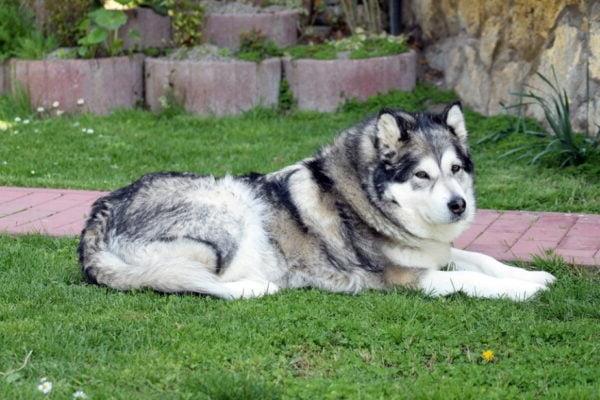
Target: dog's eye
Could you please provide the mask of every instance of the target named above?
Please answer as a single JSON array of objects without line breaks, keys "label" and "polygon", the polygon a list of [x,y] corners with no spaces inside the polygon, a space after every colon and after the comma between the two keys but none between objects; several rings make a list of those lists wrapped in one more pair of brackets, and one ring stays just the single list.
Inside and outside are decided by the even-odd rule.
[{"label": "dog's eye", "polygon": [[451,170],[453,174],[454,174],[460,171],[462,167],[459,165],[455,165],[457,164],[453,165],[452,164]]},{"label": "dog's eye", "polygon": [[420,179],[430,179],[429,175],[425,172],[423,171],[419,171],[415,173],[415,176]]}]

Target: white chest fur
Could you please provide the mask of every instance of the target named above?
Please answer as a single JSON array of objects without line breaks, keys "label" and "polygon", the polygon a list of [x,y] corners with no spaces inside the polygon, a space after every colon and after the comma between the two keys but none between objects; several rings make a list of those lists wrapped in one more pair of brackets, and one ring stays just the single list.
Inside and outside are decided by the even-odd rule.
[{"label": "white chest fur", "polygon": [[431,241],[424,244],[424,246],[418,248],[410,247],[405,247],[389,244],[385,244],[382,248],[382,253],[398,266],[429,269],[438,269],[447,265],[450,259],[450,250],[451,248],[449,244]]}]

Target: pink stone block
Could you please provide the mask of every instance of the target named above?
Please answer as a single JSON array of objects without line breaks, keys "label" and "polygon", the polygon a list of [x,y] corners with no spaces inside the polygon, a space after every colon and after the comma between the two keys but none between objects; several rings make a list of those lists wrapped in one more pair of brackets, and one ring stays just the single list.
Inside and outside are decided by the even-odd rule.
[{"label": "pink stone block", "polygon": [[392,56],[355,60],[324,60],[302,59],[296,60],[284,59],[285,76],[300,109],[327,112],[334,111],[347,100],[352,99],[365,100],[369,97],[395,90],[409,91],[414,89],[416,82],[416,53],[412,50],[406,53]]},{"label": "pink stone block", "polygon": [[493,232],[489,230],[485,230],[472,244],[473,245],[498,246],[504,249],[504,251],[508,250],[519,238],[521,235],[520,233],[510,232]]},{"label": "pink stone block", "polygon": [[565,261],[571,264],[582,265],[599,265],[594,257],[595,251],[591,250],[583,250],[561,249],[560,248],[556,250],[556,254],[557,254],[565,259]]},{"label": "pink stone block", "polygon": [[471,243],[485,230],[486,226],[482,225],[472,225],[469,229],[459,236],[453,243],[454,247],[461,248],[465,248]]},{"label": "pink stone block", "polygon": [[502,215],[501,212],[486,210],[477,210],[477,211],[473,225],[482,225],[487,226],[489,225],[496,220]]},{"label": "pink stone block", "polygon": [[579,220],[569,231],[569,236],[597,237],[600,237],[600,224],[588,223],[581,223]]},{"label": "pink stone block", "polygon": [[568,230],[566,229],[552,229],[540,227],[536,225],[526,231],[522,236],[521,240],[528,241],[550,241],[556,244],[565,236]]},{"label": "pink stone block", "polygon": [[590,250],[597,251],[600,247],[600,236],[596,237],[580,236],[576,236],[568,235],[559,243],[558,247],[559,249],[570,250]]},{"label": "pink stone block", "polygon": [[18,212],[23,211],[34,206],[47,202],[56,198],[61,197],[61,194],[56,192],[34,192],[24,197],[18,198],[14,200],[1,204],[0,205],[0,216],[4,216],[12,214]]},{"label": "pink stone block", "polygon": [[26,196],[30,193],[28,192],[12,190],[1,190],[0,193],[0,204],[12,201],[22,197]]},{"label": "pink stone block", "polygon": [[[143,57],[116,57],[87,60],[76,59],[64,60],[47,60],[33,61],[12,59],[10,63],[12,91],[16,91],[18,87],[24,88],[29,95],[32,106],[52,109],[53,102],[58,102],[60,110],[68,112],[91,112],[97,114],[107,114],[116,108],[132,108],[143,99]],[[83,99],[84,105],[77,105],[78,99]]]},{"label": "pink stone block", "polygon": [[[150,8],[142,7],[124,11],[128,16],[127,23],[119,29],[119,36],[124,40],[124,49],[134,49],[163,48],[172,46],[171,37],[172,34],[170,17],[158,14]],[[139,34],[139,40],[132,40],[131,31],[137,31]]]},{"label": "pink stone block", "polygon": [[240,47],[240,35],[255,30],[260,32],[281,47],[285,47],[296,44],[297,40],[297,33],[299,25],[299,12],[287,10],[274,12],[234,14],[224,14],[210,13],[206,15],[203,24],[203,33],[204,37],[207,41],[220,47],[225,47],[236,50]]},{"label": "pink stone block", "polygon": [[547,250],[552,250],[556,247],[556,242],[552,241],[535,241],[519,240],[509,249],[513,254],[518,257],[527,257],[533,255],[544,255]]},{"label": "pink stone block", "polygon": [[162,108],[159,99],[171,90],[176,99],[190,112],[207,115],[227,115],[238,114],[258,106],[275,106],[278,101],[281,72],[281,63],[279,59],[267,59],[260,63],[234,60],[228,61],[181,61],[147,58],[146,63],[146,97],[147,105],[156,112]]}]

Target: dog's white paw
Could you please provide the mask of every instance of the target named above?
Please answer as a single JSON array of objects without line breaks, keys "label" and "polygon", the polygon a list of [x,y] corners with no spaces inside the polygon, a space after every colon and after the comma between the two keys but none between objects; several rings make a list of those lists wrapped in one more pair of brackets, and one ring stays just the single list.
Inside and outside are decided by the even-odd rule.
[{"label": "dog's white paw", "polygon": [[512,278],[534,283],[547,286],[555,282],[556,278],[551,274],[547,272],[543,271],[530,271],[522,269],[518,269],[517,273],[512,276]]},{"label": "dog's white paw", "polygon": [[260,297],[278,292],[280,289],[276,284],[266,281],[260,281],[245,280],[241,281],[230,282],[222,284],[229,290],[230,294],[229,298],[234,299],[244,299]]},{"label": "dog's white paw", "polygon": [[500,297],[505,297],[512,300],[517,301],[524,301],[530,299],[548,288],[545,285],[531,282],[520,281],[516,281],[512,279],[505,279],[502,286],[503,286],[500,292]]}]

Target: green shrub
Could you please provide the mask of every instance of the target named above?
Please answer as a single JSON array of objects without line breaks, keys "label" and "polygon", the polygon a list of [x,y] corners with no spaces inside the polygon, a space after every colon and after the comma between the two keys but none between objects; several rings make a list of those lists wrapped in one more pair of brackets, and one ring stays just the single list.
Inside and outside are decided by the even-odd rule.
[{"label": "green shrub", "polygon": [[171,18],[171,22],[173,30],[173,39],[176,46],[192,47],[201,43],[202,37],[200,28],[202,24],[204,16],[204,10],[198,2],[191,0],[164,0],[161,5],[168,10],[168,14]]},{"label": "green shrub", "polygon": [[100,56],[117,56],[122,52],[124,42],[118,35],[118,29],[127,22],[127,16],[122,10],[108,10],[103,8],[99,8],[89,13],[87,18],[80,24],[82,29],[87,34],[78,40],[79,48],[78,53],[81,57],[88,58],[92,58]]},{"label": "green shrub", "polygon": [[102,6],[101,0],[54,0],[45,2],[48,15],[45,28],[45,32],[54,35],[61,46],[75,47],[79,38],[81,37],[81,32],[80,28],[81,24],[87,17],[89,12]]},{"label": "green shrub", "polygon": [[[518,147],[504,154],[506,156],[513,154],[520,154],[519,158],[530,158],[530,163],[535,163],[547,157],[553,157],[557,159],[561,168],[567,165],[577,165],[585,162],[590,155],[598,151],[600,131],[593,138],[575,132],[571,124],[570,102],[565,89],[560,87],[554,68],[552,68],[554,83],[540,72],[536,74],[549,89],[549,93],[544,93],[531,86],[526,86],[528,91],[514,94],[520,98],[518,103],[508,107],[518,109],[519,115],[518,132],[536,136],[540,139],[537,144]],[[528,130],[522,120],[524,107],[531,105],[540,107],[544,114],[544,119],[551,130]]]},{"label": "green shrub", "polygon": [[283,55],[282,51],[273,41],[266,38],[260,31],[254,30],[240,35],[240,48],[235,56],[239,59],[248,61],[259,62],[271,57],[279,57]]},{"label": "green shrub", "polygon": [[4,1],[0,6],[0,61],[14,56],[18,46],[17,42],[20,38],[27,37],[31,31],[35,29],[33,15],[25,8],[20,6],[18,1],[2,0]]}]

